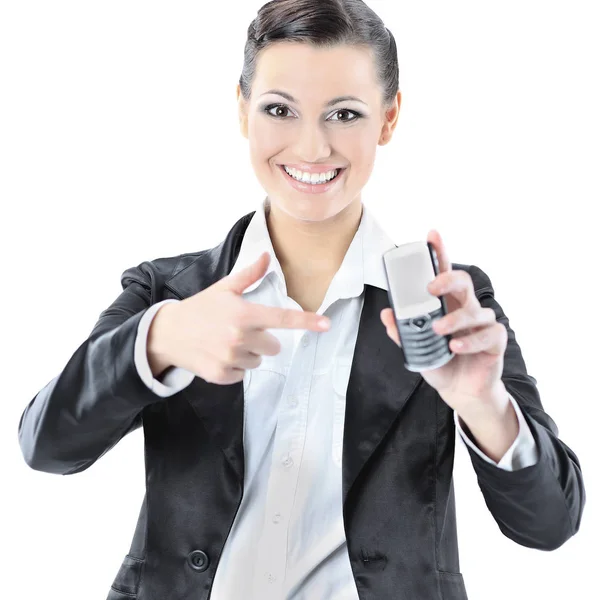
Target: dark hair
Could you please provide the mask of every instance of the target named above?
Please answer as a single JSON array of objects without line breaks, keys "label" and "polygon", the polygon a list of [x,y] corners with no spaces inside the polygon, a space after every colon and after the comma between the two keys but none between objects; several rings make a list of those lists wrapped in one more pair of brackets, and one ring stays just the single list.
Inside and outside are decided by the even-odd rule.
[{"label": "dark hair", "polygon": [[375,60],[376,74],[383,93],[383,104],[386,108],[391,106],[399,88],[399,72],[397,50],[394,37],[378,15],[361,0],[271,0],[262,6],[248,28],[248,37],[245,45],[243,70],[239,82],[243,98],[249,99],[259,51],[278,41],[305,42],[318,47],[332,47],[339,44],[346,44],[364,46],[371,49]]}]

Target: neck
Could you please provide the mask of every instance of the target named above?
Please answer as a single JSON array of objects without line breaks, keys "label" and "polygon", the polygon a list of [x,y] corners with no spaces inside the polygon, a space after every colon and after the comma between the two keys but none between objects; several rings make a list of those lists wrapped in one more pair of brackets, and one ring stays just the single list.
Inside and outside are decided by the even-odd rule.
[{"label": "neck", "polygon": [[275,206],[273,206],[267,198],[265,206],[265,216],[274,251],[286,276],[291,275],[298,277],[332,277],[338,270],[359,226],[362,214],[362,204],[359,197],[338,214],[328,219],[317,222],[301,221],[292,217]]}]

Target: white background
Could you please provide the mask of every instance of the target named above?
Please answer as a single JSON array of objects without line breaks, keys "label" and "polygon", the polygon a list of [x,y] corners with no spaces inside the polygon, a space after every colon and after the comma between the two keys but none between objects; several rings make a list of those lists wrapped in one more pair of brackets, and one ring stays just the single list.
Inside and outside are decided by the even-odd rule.
[{"label": "white background", "polygon": [[[24,598],[103,599],[130,545],[145,485],[142,430],[132,433],[85,472],[68,477],[33,471],[23,462],[16,430],[24,407],[62,368],[90,333],[100,313],[119,295],[121,272],[146,260],[209,248],[219,243],[236,220],[254,209],[265,195],[251,170],[247,141],[239,132],[235,88],[241,71],[247,27],[262,3],[27,1],[1,3],[0,14],[0,173],[2,267],[2,511],[2,596]],[[597,592],[598,502],[598,269],[599,65],[600,47],[595,2],[398,2],[370,0],[369,4],[396,36],[400,63],[401,114],[392,143],[381,148],[363,199],[397,243],[424,238],[430,228],[439,228],[453,262],[476,264],[486,271],[520,344],[529,372],[537,379],[544,408],[559,426],[559,436],[581,460],[588,498],[580,532],[555,552],[523,548],[502,535],[485,505],[465,445],[457,438],[455,472],[461,568],[472,600],[589,597]]]}]

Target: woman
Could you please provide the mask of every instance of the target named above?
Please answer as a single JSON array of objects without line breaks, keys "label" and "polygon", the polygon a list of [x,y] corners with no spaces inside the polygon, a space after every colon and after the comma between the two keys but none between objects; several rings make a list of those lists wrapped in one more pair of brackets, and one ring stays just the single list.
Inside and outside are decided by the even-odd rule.
[{"label": "woman", "polygon": [[402,369],[403,356],[386,290],[381,254],[395,245],[361,202],[361,191],[370,176],[377,146],[390,142],[401,104],[395,38],[371,9],[358,0],[277,0],[264,5],[249,28],[238,94],[241,131],[249,140],[252,165],[268,195],[258,209],[240,218],[216,248],[144,262],[122,273],[123,293],[103,312],[88,339],[76,351],[61,374],[40,391],[24,411],[18,430],[26,463],[36,470],[73,475],[88,468],[128,433],[144,425],[146,491],[131,546],[110,589],[108,600],[280,598],[297,600],[396,599],[467,599],[459,563],[452,475],[455,425],[467,446],[486,504],[504,534],[521,545],[550,551],[577,533],[586,497],[578,457],[558,437],[557,427],[543,409],[534,378],[527,373],[521,352],[487,275],[478,266],[451,264],[437,231],[427,235],[439,254],[441,272],[429,286],[429,293],[446,296],[449,313],[442,321],[457,356],[443,367],[418,374]]}]

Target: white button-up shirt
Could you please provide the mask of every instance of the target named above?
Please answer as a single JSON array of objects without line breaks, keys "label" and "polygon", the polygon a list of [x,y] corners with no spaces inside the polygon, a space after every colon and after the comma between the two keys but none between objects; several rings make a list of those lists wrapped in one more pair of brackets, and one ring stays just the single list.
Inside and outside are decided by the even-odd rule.
[{"label": "white button-up shirt", "polygon": [[[324,332],[289,329],[269,329],[281,344],[280,354],[263,357],[259,367],[244,371],[244,446],[245,474],[243,498],[219,562],[211,594],[211,600],[267,600],[359,600],[348,555],[342,514],[342,451],[346,394],[364,297],[363,290],[366,283],[388,290],[381,255],[395,245],[363,204],[362,217],[357,231],[317,313],[331,318],[331,328]],[[303,310],[287,293],[285,278],[270,239],[265,216],[268,198],[264,198],[247,228],[232,274],[255,262],[264,250],[272,255],[266,274],[242,293],[248,302],[299,310]],[[140,378],[158,395],[165,398],[188,386],[196,374],[178,367],[168,370],[161,382],[152,377],[146,354],[146,340],[152,318],[163,303],[179,301],[170,299],[152,305],[140,322],[135,347],[135,361]],[[539,459],[535,441],[516,401],[510,398],[518,417],[520,429],[515,441],[497,464],[474,444],[462,428],[455,411],[455,424],[462,440],[486,461],[508,471],[534,464]]]}]

